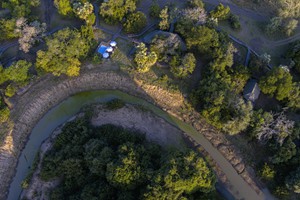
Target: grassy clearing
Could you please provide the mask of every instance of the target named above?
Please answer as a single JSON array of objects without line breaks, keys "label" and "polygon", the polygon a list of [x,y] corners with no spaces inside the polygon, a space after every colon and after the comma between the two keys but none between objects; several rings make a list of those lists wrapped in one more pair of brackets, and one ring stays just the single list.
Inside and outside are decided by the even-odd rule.
[{"label": "grassy clearing", "polygon": [[118,38],[116,41],[118,44],[118,48],[116,49],[115,50],[112,56],[112,60],[119,65],[126,65],[131,66],[131,62],[127,55],[128,55],[130,51],[133,47],[133,44],[130,42],[123,39]]},{"label": "grassy clearing", "polygon": [[109,41],[112,37],[112,35],[103,31],[99,29],[95,29],[94,31],[95,39],[97,42],[105,41]]}]

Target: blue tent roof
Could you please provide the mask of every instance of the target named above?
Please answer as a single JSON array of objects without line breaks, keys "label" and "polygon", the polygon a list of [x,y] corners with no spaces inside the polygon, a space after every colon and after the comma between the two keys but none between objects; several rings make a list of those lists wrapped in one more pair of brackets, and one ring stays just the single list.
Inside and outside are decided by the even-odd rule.
[{"label": "blue tent roof", "polygon": [[106,51],[107,48],[109,48],[103,45],[101,45],[98,49],[98,53],[102,54],[103,55]]}]

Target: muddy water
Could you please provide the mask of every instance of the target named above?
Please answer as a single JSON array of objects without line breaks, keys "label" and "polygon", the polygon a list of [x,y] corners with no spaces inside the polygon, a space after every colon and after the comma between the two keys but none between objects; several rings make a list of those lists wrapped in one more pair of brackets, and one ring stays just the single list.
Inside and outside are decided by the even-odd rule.
[{"label": "muddy water", "polygon": [[25,147],[20,156],[17,167],[16,174],[10,186],[8,200],[14,200],[18,199],[22,189],[20,185],[23,179],[25,178],[37,152],[42,142],[51,135],[55,128],[62,124],[74,115],[84,106],[93,103],[101,103],[106,102],[114,98],[118,98],[121,99],[127,103],[142,105],[153,112],[158,116],[163,118],[172,124],[176,126],[191,136],[196,141],[206,149],[206,150],[219,165],[226,175],[231,183],[234,191],[238,191],[239,194],[234,194],[235,198],[252,199],[258,200],[264,198],[256,194],[254,190],[248,185],[225,158],[221,154],[217,149],[213,147],[209,141],[201,134],[196,131],[193,127],[171,116],[157,107],[139,98],[134,97],[119,91],[102,91],[94,91],[79,93],[70,97],[49,111],[37,124],[33,130]]}]

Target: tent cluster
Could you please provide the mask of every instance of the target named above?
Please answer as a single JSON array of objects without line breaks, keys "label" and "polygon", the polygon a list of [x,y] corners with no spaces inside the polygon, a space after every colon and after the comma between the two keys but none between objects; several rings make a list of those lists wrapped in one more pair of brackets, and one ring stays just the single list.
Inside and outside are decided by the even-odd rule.
[{"label": "tent cluster", "polygon": [[104,44],[106,43],[101,42],[98,47],[97,52],[102,55],[103,58],[109,58],[111,53],[113,53],[113,52],[116,47],[117,43],[114,41],[110,41],[109,44]]}]

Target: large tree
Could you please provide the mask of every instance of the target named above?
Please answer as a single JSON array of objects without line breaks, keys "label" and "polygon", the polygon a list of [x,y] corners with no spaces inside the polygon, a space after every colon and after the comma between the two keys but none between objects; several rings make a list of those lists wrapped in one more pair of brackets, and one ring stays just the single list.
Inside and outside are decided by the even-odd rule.
[{"label": "large tree", "polygon": [[157,60],[157,56],[155,52],[151,51],[150,53],[144,43],[140,43],[137,47],[137,49],[134,60],[137,65],[137,70],[140,72],[145,72],[149,71],[151,67],[155,64]]},{"label": "large tree", "polygon": [[126,20],[123,24],[123,25],[125,32],[130,33],[136,33],[141,32],[146,25],[147,23],[147,19],[144,13],[143,13],[139,11],[134,13],[129,14],[126,18]]},{"label": "large tree", "polygon": [[283,67],[274,67],[266,76],[261,78],[259,82],[259,86],[262,92],[271,96],[273,96],[278,100],[282,100],[288,97],[293,87],[292,78],[291,74],[290,74],[289,70]]},{"label": "large tree", "polygon": [[296,193],[300,193],[300,167],[298,167],[297,170],[294,171],[290,173],[291,174],[287,177],[285,182],[287,187],[292,191]]},{"label": "large tree", "polygon": [[183,58],[181,64],[178,66],[171,66],[171,71],[175,77],[181,78],[185,78],[194,71],[194,70],[196,66],[196,60],[195,56],[191,53],[187,53]]},{"label": "large tree", "polygon": [[205,26],[196,26],[198,27],[194,27],[190,30],[191,31],[186,33],[186,39],[187,47],[190,48],[194,48],[198,50],[201,54],[208,54],[212,53],[213,49],[214,48],[219,46],[219,42],[218,37],[219,39],[218,33],[213,29],[211,29]]},{"label": "large tree", "polygon": [[29,15],[32,9],[32,7],[36,7],[40,4],[40,0],[2,0],[2,7],[10,10],[13,17],[19,18],[20,17],[24,17]]},{"label": "large tree", "polygon": [[36,64],[37,68],[41,69],[47,72],[53,73],[54,75],[59,76],[62,74],[65,74],[69,76],[75,76],[79,75],[80,67],[81,64],[80,59],[86,56],[89,49],[89,45],[87,39],[82,37],[81,32],[67,28],[62,30],[61,30],[56,33],[51,37],[46,40],[47,48],[46,52],[41,50],[37,52],[37,59]]},{"label": "large tree", "polygon": [[125,16],[127,14],[136,10],[136,6],[137,0],[108,0],[107,2],[103,2],[101,5],[100,10],[100,14],[104,19],[106,22],[112,24],[122,21],[122,20]]}]

